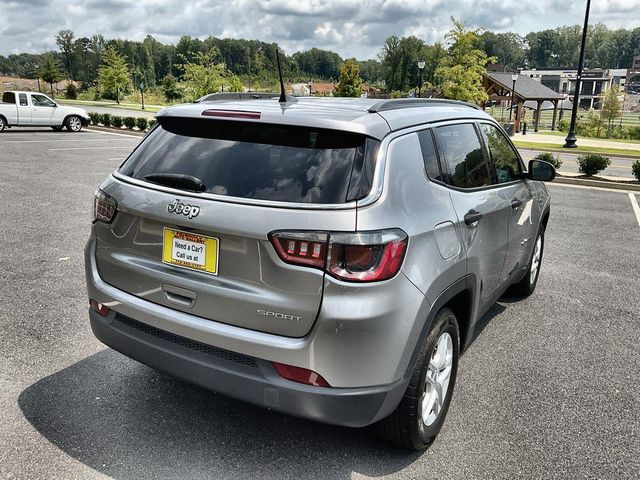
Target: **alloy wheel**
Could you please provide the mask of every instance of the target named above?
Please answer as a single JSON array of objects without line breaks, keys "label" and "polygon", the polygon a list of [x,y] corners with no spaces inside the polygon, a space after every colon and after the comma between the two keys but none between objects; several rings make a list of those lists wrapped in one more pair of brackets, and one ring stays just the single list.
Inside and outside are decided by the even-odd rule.
[{"label": "alloy wheel", "polygon": [[422,421],[427,427],[432,425],[437,419],[443,407],[448,390],[452,370],[453,360],[453,342],[449,332],[444,332],[439,337],[434,348],[427,370],[425,378],[425,385],[421,403]]}]

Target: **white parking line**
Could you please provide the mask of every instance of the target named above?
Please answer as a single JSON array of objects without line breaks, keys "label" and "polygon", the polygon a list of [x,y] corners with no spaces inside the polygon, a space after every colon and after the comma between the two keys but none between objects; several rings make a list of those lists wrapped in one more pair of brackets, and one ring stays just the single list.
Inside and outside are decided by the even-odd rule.
[{"label": "white parking line", "polygon": [[[60,140],[59,138],[54,140],[7,140],[0,142],[3,143],[44,143],[65,142],[70,143],[91,142],[95,142],[97,139],[83,139],[79,140],[75,139],[71,140],[71,139]],[[106,141],[118,141],[118,139],[103,139]]]},{"label": "white parking line", "polygon": [[95,146],[93,147],[76,147],[58,148],[48,149],[48,151],[65,151],[86,150],[110,149],[124,149],[131,150],[131,146]]},{"label": "white parking line", "polygon": [[100,130],[95,130],[87,128],[85,131],[93,133],[98,133],[106,135],[110,135],[127,137],[132,138],[142,139],[142,137],[141,136],[122,133],[111,132],[107,132]]},{"label": "white parking line", "polygon": [[580,185],[559,183],[552,183],[546,185],[553,187],[573,188],[582,189],[590,189],[610,192],[619,193],[626,193],[630,194],[634,193],[630,190],[622,189],[616,189],[603,187],[591,186]]},{"label": "white parking line", "polygon": [[634,194],[630,192],[628,194],[637,220],[639,225],[640,225],[640,208],[636,199],[635,194]]}]

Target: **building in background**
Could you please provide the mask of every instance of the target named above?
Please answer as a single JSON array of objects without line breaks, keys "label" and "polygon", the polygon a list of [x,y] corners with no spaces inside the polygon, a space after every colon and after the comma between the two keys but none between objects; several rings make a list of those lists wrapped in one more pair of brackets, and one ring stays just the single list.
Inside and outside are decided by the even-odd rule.
[{"label": "building in background", "polygon": [[[623,91],[627,83],[628,75],[628,69],[585,69],[583,73],[580,92],[580,108],[585,109],[600,109],[605,93],[613,86],[619,86]],[[533,79],[552,90],[560,94],[572,96],[575,90],[577,70],[570,69],[548,70],[534,70],[522,70],[519,74],[528,76]],[[640,81],[640,70],[639,72],[638,81]]]},{"label": "building in background", "polygon": [[626,89],[627,93],[636,94],[640,94],[640,54],[634,57],[632,65],[630,69],[628,69],[626,76]]}]

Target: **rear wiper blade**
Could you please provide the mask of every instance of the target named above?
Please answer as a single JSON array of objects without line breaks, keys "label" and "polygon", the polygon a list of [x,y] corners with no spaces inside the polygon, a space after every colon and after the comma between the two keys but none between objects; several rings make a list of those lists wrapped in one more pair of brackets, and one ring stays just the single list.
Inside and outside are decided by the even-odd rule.
[{"label": "rear wiper blade", "polygon": [[196,192],[202,192],[206,190],[205,184],[198,178],[190,175],[169,173],[153,173],[143,177],[148,181],[169,187]]}]

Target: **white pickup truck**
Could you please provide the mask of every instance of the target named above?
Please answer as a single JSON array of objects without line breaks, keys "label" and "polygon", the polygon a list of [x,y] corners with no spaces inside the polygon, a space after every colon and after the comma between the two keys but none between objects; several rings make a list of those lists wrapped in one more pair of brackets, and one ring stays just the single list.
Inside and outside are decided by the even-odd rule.
[{"label": "white pickup truck", "polygon": [[47,96],[41,93],[18,91],[5,91],[2,96],[2,103],[0,103],[0,132],[6,127],[21,126],[48,126],[57,131],[61,131],[65,126],[69,132],[79,132],[83,126],[87,126],[90,121],[88,114],[84,109],[59,105]]}]

